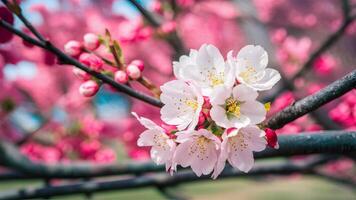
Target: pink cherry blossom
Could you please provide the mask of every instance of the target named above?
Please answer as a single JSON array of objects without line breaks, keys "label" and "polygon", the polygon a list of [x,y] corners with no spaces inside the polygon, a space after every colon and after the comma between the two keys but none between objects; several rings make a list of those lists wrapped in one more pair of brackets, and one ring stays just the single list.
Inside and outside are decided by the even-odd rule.
[{"label": "pink cherry blossom", "polygon": [[193,130],[184,132],[177,133],[177,137],[176,142],[180,143],[177,147],[175,154],[174,161],[175,162],[183,167],[188,167],[189,165],[197,176],[206,175],[212,172],[217,161],[221,142],[220,139],[209,131],[204,129],[201,129],[197,131]]}]

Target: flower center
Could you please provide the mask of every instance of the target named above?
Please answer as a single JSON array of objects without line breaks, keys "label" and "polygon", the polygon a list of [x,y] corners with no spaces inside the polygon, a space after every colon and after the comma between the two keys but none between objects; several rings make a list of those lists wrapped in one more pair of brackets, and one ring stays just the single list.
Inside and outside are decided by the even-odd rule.
[{"label": "flower center", "polygon": [[241,151],[245,150],[248,146],[246,139],[244,135],[240,133],[237,134],[237,135],[233,137],[229,140],[228,141],[228,142],[230,146],[233,150],[233,152]]},{"label": "flower center", "polygon": [[241,113],[241,103],[243,103],[231,97],[226,100],[226,112],[229,114],[231,114],[235,116],[236,117],[240,117]]},{"label": "flower center", "polygon": [[215,86],[220,85],[224,83],[224,74],[225,73],[221,72],[217,74],[211,73],[208,74],[208,77],[210,81],[210,85],[214,87]]},{"label": "flower center", "polygon": [[168,146],[167,145],[167,138],[166,138],[159,134],[155,134],[153,137],[153,141],[155,145],[156,146],[162,148],[163,150],[167,150]]},{"label": "flower center", "polygon": [[208,149],[208,145],[211,141],[207,138],[203,136],[199,136],[195,141],[195,143],[194,144],[190,146],[189,153],[189,155],[192,155],[196,153],[197,158],[201,160],[208,159],[208,156],[206,154]]},{"label": "flower center", "polygon": [[194,110],[196,110],[198,107],[198,102],[195,100],[187,100],[186,99],[185,104],[190,107]]},{"label": "flower center", "polygon": [[246,67],[248,68],[240,73],[239,74],[239,75],[243,80],[247,82],[251,82],[256,80],[256,77],[253,75],[256,74],[256,70],[251,66],[248,66],[250,67]]}]

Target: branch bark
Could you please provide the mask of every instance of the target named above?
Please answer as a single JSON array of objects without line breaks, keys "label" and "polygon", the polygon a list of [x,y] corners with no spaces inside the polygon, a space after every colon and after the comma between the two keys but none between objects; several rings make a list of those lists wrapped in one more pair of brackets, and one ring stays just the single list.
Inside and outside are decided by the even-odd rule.
[{"label": "branch bark", "polygon": [[[138,177],[121,180],[107,181],[91,181],[79,183],[57,186],[46,187],[42,188],[24,189],[4,192],[0,193],[0,199],[12,200],[19,199],[30,199],[47,198],[55,196],[61,196],[77,194],[83,194],[95,192],[101,192],[115,190],[115,191],[127,189],[134,189],[148,187],[165,187],[179,184],[199,181],[210,180],[210,176],[197,177],[192,171],[183,171],[172,176],[165,174],[146,175]],[[301,165],[293,164],[288,162],[283,164],[273,165],[257,165],[248,173],[244,173],[235,169],[228,167],[225,169],[217,180],[222,180],[226,178],[247,177],[256,177],[264,175],[288,175],[296,173],[309,174],[312,172],[312,168],[308,163]]]},{"label": "branch bark", "polygon": [[[141,174],[149,172],[165,171],[165,167],[162,165],[156,165],[150,162],[148,163],[131,163],[116,165],[99,165],[86,163],[60,164],[51,165],[40,163],[36,163],[31,161],[20,153],[14,145],[1,141],[0,144],[0,163],[4,166],[30,176],[45,178],[55,178],[66,179],[95,177],[104,176],[128,174]],[[317,154],[331,153],[332,154],[348,154],[356,152],[356,132],[336,131],[324,131],[326,132],[298,134],[298,135],[279,136],[279,140],[280,148],[277,150],[269,148],[264,151],[260,152],[254,154],[256,159],[265,158],[287,156]]]},{"label": "branch bark", "polygon": [[336,81],[314,94],[306,97],[296,102],[292,105],[286,108],[272,117],[266,124],[266,126],[273,129],[277,129],[281,128],[286,124],[293,121],[298,118],[304,115],[317,109],[323,105],[341,96],[351,90],[355,88],[356,84],[356,69],[342,78]]}]

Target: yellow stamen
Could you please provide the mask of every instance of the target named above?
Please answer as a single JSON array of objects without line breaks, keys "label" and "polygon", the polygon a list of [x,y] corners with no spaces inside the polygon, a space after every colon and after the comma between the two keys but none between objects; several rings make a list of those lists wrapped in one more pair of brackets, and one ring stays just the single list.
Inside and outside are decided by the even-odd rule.
[{"label": "yellow stamen", "polygon": [[194,109],[192,110],[196,110],[198,107],[198,102],[195,100],[186,100],[185,103],[186,105],[192,108]]},{"label": "yellow stamen", "polygon": [[210,81],[210,85],[213,86],[215,86],[220,85],[224,83],[223,76],[224,78],[224,73],[222,72],[217,74],[211,73],[209,73],[208,77]]},{"label": "yellow stamen", "polygon": [[248,66],[250,67],[246,67],[248,68],[240,73],[239,74],[239,75],[244,81],[249,82],[254,80],[256,78],[253,76],[256,72],[256,71],[252,66]]},{"label": "yellow stamen", "polygon": [[265,110],[268,112],[269,111],[271,107],[271,103],[269,102],[268,102],[264,104]]},{"label": "yellow stamen", "polygon": [[237,117],[240,117],[241,113],[240,108],[241,110],[241,102],[237,101],[239,100],[234,99],[231,97],[226,100],[226,111],[231,114],[232,114]]}]

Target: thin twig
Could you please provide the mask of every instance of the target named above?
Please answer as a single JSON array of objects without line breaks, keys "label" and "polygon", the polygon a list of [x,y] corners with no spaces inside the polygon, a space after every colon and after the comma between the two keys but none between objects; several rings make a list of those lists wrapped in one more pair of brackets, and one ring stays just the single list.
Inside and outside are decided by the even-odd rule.
[{"label": "thin twig", "polygon": [[86,72],[104,82],[110,85],[118,91],[125,93],[132,97],[139,99],[145,102],[158,107],[162,107],[163,105],[161,101],[157,99],[137,91],[133,89],[126,85],[120,84],[116,82],[111,78],[107,76],[95,71],[84,65],[75,59],[69,56],[53,45],[49,41],[45,42],[42,42],[34,39],[17,29],[7,23],[3,20],[0,19],[0,26],[1,26],[20,37],[30,43],[47,50],[57,56],[62,63],[69,64],[81,69]]}]

